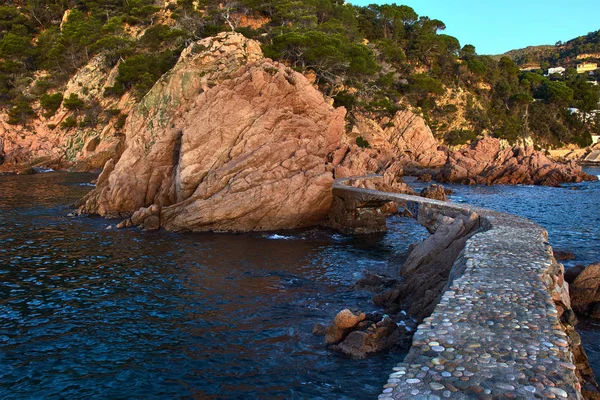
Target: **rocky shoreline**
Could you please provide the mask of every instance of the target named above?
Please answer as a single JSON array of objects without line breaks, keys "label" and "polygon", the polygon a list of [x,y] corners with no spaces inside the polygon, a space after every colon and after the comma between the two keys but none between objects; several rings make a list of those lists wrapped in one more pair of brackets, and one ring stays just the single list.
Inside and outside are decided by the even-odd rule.
[{"label": "rocky shoreline", "polygon": [[[394,371],[380,398],[400,398],[441,395],[452,398],[468,398],[470,394],[487,397],[508,394],[529,399],[537,396],[577,398],[595,398],[600,393],[574,325],[575,319],[570,303],[568,287],[563,277],[563,267],[556,262],[548,245],[545,231],[530,221],[510,215],[459,205],[337,184],[333,194],[355,204],[361,204],[375,198],[397,202],[423,221],[442,221],[449,216],[455,220],[459,216],[477,215],[479,230],[466,241],[466,245],[453,265],[446,283],[442,290],[443,294],[432,315],[425,318],[415,334],[409,355]],[[476,342],[478,348],[467,345]],[[499,368],[495,374],[489,368]],[[486,350],[482,356],[479,348]]]},{"label": "rocky shoreline", "polygon": [[[103,169],[96,188],[79,203],[79,213],[124,218],[123,226],[136,225],[146,229],[162,228],[173,231],[244,231],[289,229],[319,224],[323,221],[332,203],[331,188],[334,179],[376,173],[384,176],[385,191],[409,192],[401,177],[410,174],[445,182],[473,184],[532,184],[556,186],[562,183],[598,179],[585,174],[575,163],[557,163],[530,147],[509,146],[495,138],[481,138],[464,149],[454,151],[439,145],[425,120],[415,112],[405,109],[390,117],[378,118],[372,115],[353,115],[353,124],[347,125],[344,107],[334,108],[331,100],[318,91],[309,78],[281,64],[264,57],[259,43],[229,31],[191,44],[182,53],[176,65],[160,79],[138,103],[125,96],[118,105],[127,118],[118,130],[110,123],[99,136],[84,131],[82,137],[71,137],[60,130],[46,131],[47,120],[36,125],[36,135],[27,135],[16,127],[0,123],[0,171],[30,173],[40,166],[78,171]],[[68,85],[70,94],[87,77],[98,84],[93,93],[100,93],[114,80],[114,71],[83,68]],[[54,118],[64,118],[68,110],[60,109]]]}]

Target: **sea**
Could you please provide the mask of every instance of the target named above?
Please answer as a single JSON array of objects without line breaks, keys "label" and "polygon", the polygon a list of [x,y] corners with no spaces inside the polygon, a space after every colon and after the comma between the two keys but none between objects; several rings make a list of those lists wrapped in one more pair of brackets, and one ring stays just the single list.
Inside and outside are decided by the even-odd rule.
[{"label": "sea", "polygon": [[[327,324],[343,308],[357,308],[366,312],[378,310],[370,301],[374,293],[353,288],[354,282],[371,273],[395,276],[407,255],[410,244],[424,239],[429,234],[412,219],[395,216],[388,219],[388,233],[353,238],[320,228],[291,231],[243,234],[145,232],[135,228],[118,230],[113,228],[117,222],[96,217],[69,217],[74,202],[92,189],[95,175],[46,171],[30,176],[0,176],[0,399],[43,398],[79,398],[308,399],[354,399],[377,398],[394,365],[402,360],[406,353],[392,352],[357,361],[327,349],[321,337],[312,334],[314,324]],[[565,262],[566,267],[600,261],[597,244],[600,238],[600,182],[589,182],[554,188],[527,186],[453,186],[451,200],[518,214],[538,222],[548,230],[551,244],[557,249],[573,252],[577,259]],[[600,323],[583,320],[578,327],[596,374],[600,374]],[[600,168],[587,168],[588,173],[600,175]]]}]

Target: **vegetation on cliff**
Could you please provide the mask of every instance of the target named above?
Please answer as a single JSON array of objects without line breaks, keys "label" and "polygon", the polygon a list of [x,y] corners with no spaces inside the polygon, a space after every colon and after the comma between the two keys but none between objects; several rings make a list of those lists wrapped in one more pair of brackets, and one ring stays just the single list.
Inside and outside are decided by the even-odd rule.
[{"label": "vegetation on cliff", "polygon": [[[26,125],[38,115],[51,116],[61,104],[64,85],[73,74],[98,54],[103,54],[106,67],[119,66],[114,85],[104,91],[103,96],[119,97],[128,92],[140,99],[161,76],[174,65],[182,49],[194,41],[220,32],[233,30],[260,41],[267,56],[286,63],[301,72],[313,74],[320,90],[348,109],[349,124],[358,113],[376,118],[388,117],[408,106],[421,112],[438,138],[452,144],[464,143],[483,133],[514,142],[533,136],[538,144],[557,145],[564,143],[590,144],[590,133],[599,130],[600,120],[572,113],[568,109],[574,106],[584,113],[597,108],[599,87],[587,84],[585,76],[569,73],[564,77],[545,77],[535,72],[522,72],[510,57],[496,58],[478,55],[472,45],[461,46],[457,39],[442,33],[445,28],[444,22],[416,14],[412,8],[396,4],[359,7],[335,0],[234,0],[168,1],[167,5],[151,0],[22,0],[0,7],[0,106],[8,115],[8,123]],[[88,101],[73,108],[74,120],[89,127],[102,122],[97,104]],[[576,45],[590,51],[597,35]]]}]

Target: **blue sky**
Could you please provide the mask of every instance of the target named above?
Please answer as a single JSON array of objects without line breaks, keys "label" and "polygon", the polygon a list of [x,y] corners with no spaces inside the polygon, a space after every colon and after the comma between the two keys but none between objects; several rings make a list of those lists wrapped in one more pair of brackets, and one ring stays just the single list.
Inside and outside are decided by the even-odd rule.
[{"label": "blue sky", "polygon": [[[444,33],[457,37],[462,45],[471,44],[475,46],[478,54],[497,54],[531,45],[554,44],[558,41],[565,41],[600,29],[600,0],[590,0],[578,2],[561,0],[492,0],[402,0],[395,3],[410,6],[420,15],[443,21],[447,28]],[[374,3],[381,4],[394,2],[388,1],[349,0],[351,4],[363,6]]]}]

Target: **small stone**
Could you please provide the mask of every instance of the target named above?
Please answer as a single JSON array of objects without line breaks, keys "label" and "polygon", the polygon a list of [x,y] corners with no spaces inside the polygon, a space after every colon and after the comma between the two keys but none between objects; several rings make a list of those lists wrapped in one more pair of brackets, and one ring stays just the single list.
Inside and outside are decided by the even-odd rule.
[{"label": "small stone", "polygon": [[411,378],[406,380],[406,382],[409,384],[416,384],[421,382],[421,380],[419,379],[414,378]]},{"label": "small stone", "polygon": [[475,386],[471,386],[470,389],[471,391],[477,394],[482,393],[484,390],[484,388],[479,385],[473,385]]},{"label": "small stone", "polygon": [[502,383],[496,383],[495,386],[500,389],[505,390],[511,391],[516,389],[515,388],[513,385]]},{"label": "small stone", "polygon": [[549,390],[556,395],[565,398],[569,397],[568,396],[567,392],[562,389],[554,387],[550,387]]},{"label": "small stone", "polygon": [[429,384],[429,385],[432,390],[437,391],[445,389],[445,386],[441,384],[436,382],[433,382]]},{"label": "small stone", "polygon": [[576,369],[576,366],[574,364],[566,362],[564,362],[560,364],[562,367],[567,369],[574,370]]}]

